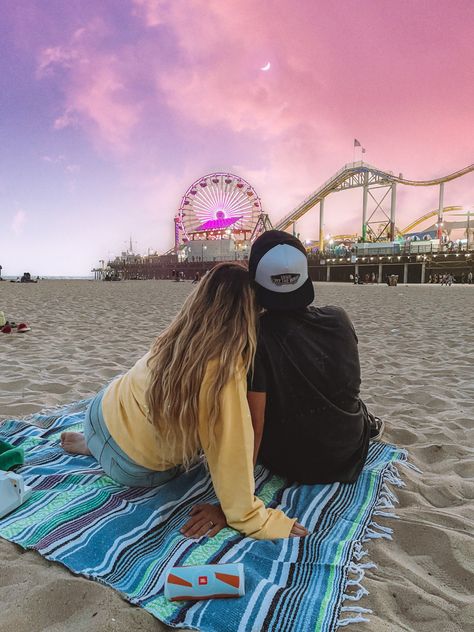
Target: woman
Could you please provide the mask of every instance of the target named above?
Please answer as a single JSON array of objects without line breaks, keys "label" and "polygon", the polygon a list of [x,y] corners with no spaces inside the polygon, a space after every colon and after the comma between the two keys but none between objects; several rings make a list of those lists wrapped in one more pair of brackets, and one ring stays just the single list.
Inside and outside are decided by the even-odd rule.
[{"label": "woman", "polygon": [[[62,447],[68,452],[93,455],[111,478],[124,485],[142,487],[153,487],[164,483],[192,465],[204,451],[215,490],[228,524],[245,535],[258,539],[268,539],[305,535],[305,530],[281,511],[267,508],[254,494],[255,486],[253,475],[253,429],[246,397],[246,375],[253,362],[256,344],[256,308],[246,269],[238,264],[219,264],[206,275],[187,299],[171,325],[157,338],[149,352],[137,362],[131,370],[116,379],[103,391],[95,397],[86,415],[84,434],[69,432],[61,434]],[[220,529],[208,516],[200,518],[199,513],[181,530],[187,535],[215,534]]]}]

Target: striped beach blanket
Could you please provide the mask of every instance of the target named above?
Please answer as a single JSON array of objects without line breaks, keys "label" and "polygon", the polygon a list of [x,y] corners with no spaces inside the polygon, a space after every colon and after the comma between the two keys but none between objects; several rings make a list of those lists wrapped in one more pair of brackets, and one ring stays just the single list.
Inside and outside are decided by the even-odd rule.
[{"label": "striped beach blanket", "polygon": [[[370,445],[367,463],[355,484],[291,485],[259,466],[255,471],[258,496],[270,507],[279,507],[289,515],[297,516],[312,534],[307,537],[262,542],[243,537],[228,527],[213,538],[187,539],[178,533],[195,503],[216,502],[212,484],[204,467],[198,466],[159,488],[150,490],[121,487],[105,475],[92,457],[65,454],[58,443],[61,430],[80,430],[88,401],[83,401],[48,414],[39,414],[26,420],[7,420],[0,425],[0,438],[25,449],[25,464],[17,470],[34,490],[32,496],[22,507],[0,520],[0,536],[62,564],[75,573],[111,586],[129,601],[142,607],[170,626],[213,632],[310,631],[329,632],[353,622],[366,621],[370,611],[358,603],[367,592],[362,583],[366,570],[374,565],[367,561],[366,543],[373,538],[391,539],[391,529],[378,523],[393,515],[395,496],[390,485],[403,486],[395,466],[407,460],[406,452],[384,442]],[[246,594],[243,598],[200,602],[168,602],[163,595],[165,572],[172,566],[232,562],[244,563]]]}]

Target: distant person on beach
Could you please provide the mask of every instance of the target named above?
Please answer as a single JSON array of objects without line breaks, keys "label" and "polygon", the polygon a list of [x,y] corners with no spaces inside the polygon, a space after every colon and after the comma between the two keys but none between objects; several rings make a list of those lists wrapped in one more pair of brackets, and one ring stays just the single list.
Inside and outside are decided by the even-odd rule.
[{"label": "distant person on beach", "polygon": [[472,284],[473,280],[473,275],[472,271],[469,271],[467,278],[468,284]]},{"label": "distant person on beach", "polygon": [[[216,266],[201,280],[169,327],[157,337],[149,352],[126,373],[117,378],[95,397],[86,414],[84,433],[63,432],[60,443],[67,452],[94,456],[108,475],[118,483],[133,487],[154,487],[167,482],[198,461],[205,455],[216,494],[223,510],[225,522],[243,534],[258,539],[272,539],[307,535],[306,529],[277,509],[267,509],[261,500],[255,497],[253,428],[246,393],[246,376],[253,363],[256,346],[256,304],[246,268],[234,263],[224,263]],[[187,536],[213,535],[221,529],[221,510],[214,518],[202,518],[197,510],[180,531]]]},{"label": "distant person on beach", "polygon": [[27,272],[24,272],[20,280],[21,283],[37,283],[37,280],[32,279],[31,277],[31,273]]},{"label": "distant person on beach", "polygon": [[193,284],[197,284],[200,280],[200,275],[199,271],[197,271],[194,276],[192,283]]}]

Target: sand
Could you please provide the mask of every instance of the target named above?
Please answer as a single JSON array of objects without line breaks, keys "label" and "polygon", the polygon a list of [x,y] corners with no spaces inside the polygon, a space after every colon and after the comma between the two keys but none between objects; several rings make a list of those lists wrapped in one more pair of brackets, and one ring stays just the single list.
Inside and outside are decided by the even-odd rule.
[{"label": "sand", "polygon": [[[412,461],[423,473],[402,469],[407,488],[399,491],[399,520],[385,522],[395,529],[393,542],[379,540],[369,543],[370,556],[378,568],[368,571],[364,584],[371,593],[359,604],[374,609],[370,624],[353,624],[350,631],[464,632],[474,628],[474,568],[474,422],[474,286],[361,286],[317,283],[316,304],[336,304],[345,308],[354,322],[359,338],[363,381],[362,394],[369,407],[387,421],[386,440],[408,448]],[[0,419],[15,418],[92,395],[117,374],[129,368],[147,349],[156,334],[171,320],[191,288],[190,282],[142,281],[111,283],[88,281],[43,281],[36,285],[0,283],[0,308],[18,322],[27,319],[33,328],[29,334],[0,334]],[[66,630],[100,632],[154,631],[168,629],[143,610],[127,604],[114,590],[74,575],[58,564],[46,561],[40,555],[0,540],[0,602],[2,606],[0,632],[62,632]]]}]

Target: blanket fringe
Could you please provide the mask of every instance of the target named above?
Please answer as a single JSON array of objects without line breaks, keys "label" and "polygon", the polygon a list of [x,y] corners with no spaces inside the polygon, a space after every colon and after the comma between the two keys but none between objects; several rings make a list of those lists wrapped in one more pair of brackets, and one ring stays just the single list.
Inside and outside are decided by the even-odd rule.
[{"label": "blanket fringe", "polygon": [[357,616],[350,616],[343,619],[339,619],[337,623],[337,627],[343,627],[353,623],[366,622],[371,621],[366,617],[360,616],[363,614],[372,614],[373,610],[357,606],[346,606],[341,608],[341,612],[346,612],[355,613]]},{"label": "blanket fringe", "polygon": [[26,416],[22,419],[26,423],[32,423],[37,426],[40,419],[43,424],[46,421],[55,421],[67,415],[86,410],[93,397],[89,397],[67,404],[52,406],[43,408],[39,411]]},{"label": "blanket fringe", "polygon": [[[383,480],[378,501],[372,514],[372,519],[369,523],[363,535],[362,539],[355,543],[353,551],[353,559],[348,567],[348,575],[343,596],[343,602],[357,602],[370,592],[362,584],[366,570],[376,568],[376,564],[370,561],[362,563],[360,561],[368,556],[368,550],[363,548],[363,544],[373,539],[385,539],[392,540],[393,529],[379,524],[373,518],[377,516],[392,518],[399,518],[393,510],[399,501],[395,493],[390,489],[389,485],[399,488],[404,488],[405,484],[401,478],[394,462],[391,462],[386,468],[383,474]],[[340,608],[339,618],[336,623],[336,628],[344,627],[353,623],[370,622],[370,619],[363,615],[372,614],[373,610],[354,605],[345,605]],[[421,473],[417,467],[408,461],[408,452],[400,449],[397,463],[415,471]],[[352,592],[348,594],[348,588],[352,588]]]}]

